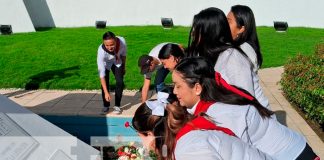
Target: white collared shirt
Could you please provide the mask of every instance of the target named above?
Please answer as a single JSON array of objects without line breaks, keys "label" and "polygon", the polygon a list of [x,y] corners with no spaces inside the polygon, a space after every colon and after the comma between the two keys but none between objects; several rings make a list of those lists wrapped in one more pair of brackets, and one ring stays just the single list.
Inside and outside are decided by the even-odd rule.
[{"label": "white collared shirt", "polygon": [[243,56],[239,51],[233,48],[229,48],[220,54],[216,63],[214,67],[214,70],[220,73],[223,79],[228,83],[236,86],[246,90],[247,91],[259,101],[261,105],[271,110],[268,99],[264,94],[262,89],[259,83],[259,78],[256,72],[253,71],[253,64],[249,61],[247,57]]},{"label": "white collared shirt", "polygon": [[127,52],[127,48],[125,39],[123,37],[115,36],[120,40],[120,44],[118,54],[116,54],[120,57],[118,57],[119,61],[117,62],[116,60],[116,56],[108,53],[102,49],[102,44],[99,45],[97,53],[97,63],[98,67],[99,77],[102,78],[105,76],[105,71],[106,69],[109,70],[111,69],[112,65],[116,65],[116,67],[120,67],[122,64],[121,56],[126,56]]},{"label": "white collared shirt", "polygon": [[[262,118],[254,106],[248,105],[237,105],[225,104],[220,102],[216,102],[209,107],[206,113],[213,120],[217,126],[225,127],[233,131],[238,138],[247,143],[255,147],[261,151],[268,154],[275,159],[281,160],[292,159],[296,159],[303,150],[306,145],[306,141],[304,137],[298,133],[286,127],[279,123],[276,119],[272,118]],[[187,109],[189,113],[194,114],[198,102],[193,108]]]},{"label": "white collared shirt", "polygon": [[236,137],[230,136],[222,132],[214,130],[193,130],[182,136],[177,142],[174,154],[176,160],[195,160],[199,159],[208,160],[239,160],[237,159],[244,160],[268,160],[272,159],[270,156],[264,153],[242,141]]},{"label": "white collared shirt", "polygon": [[247,55],[251,62],[253,66],[252,68],[255,73],[257,73],[257,72],[259,68],[258,62],[257,59],[257,55],[254,49],[249,43],[245,42],[244,43],[240,45],[240,47],[246,55]]}]

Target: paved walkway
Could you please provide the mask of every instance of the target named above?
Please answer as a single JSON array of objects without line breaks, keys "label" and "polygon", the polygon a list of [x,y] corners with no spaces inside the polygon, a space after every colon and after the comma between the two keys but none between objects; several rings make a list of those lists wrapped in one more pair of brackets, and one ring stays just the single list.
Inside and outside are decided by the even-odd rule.
[{"label": "paved walkway", "polygon": [[[8,90],[0,89],[0,94],[4,94],[12,100],[37,114],[56,115],[69,115],[92,116],[108,116],[131,117],[134,113],[134,112],[140,104],[140,93],[137,91],[124,91],[124,95],[122,101],[122,105],[123,111],[121,115],[114,115],[110,113],[106,115],[101,115],[102,104],[101,95],[101,91],[97,90],[93,91],[82,91],[84,90],[74,91],[48,90],[41,90],[29,91],[14,89]],[[283,71],[283,67],[273,68],[261,69],[259,72],[261,87],[262,85],[264,91],[270,102],[273,111],[275,111],[277,118],[281,123],[298,132],[304,135],[310,145],[320,157],[324,158],[324,144],[321,140],[305,121],[292,107],[282,94],[278,82],[281,78],[281,75]],[[155,96],[153,90],[150,95]],[[111,104],[114,104],[113,100]]]}]

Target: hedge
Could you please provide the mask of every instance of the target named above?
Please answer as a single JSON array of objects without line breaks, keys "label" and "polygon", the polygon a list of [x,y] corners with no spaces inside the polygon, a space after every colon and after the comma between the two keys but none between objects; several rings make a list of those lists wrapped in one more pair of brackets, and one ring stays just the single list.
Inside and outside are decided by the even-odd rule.
[{"label": "hedge", "polygon": [[324,43],[316,45],[316,50],[314,55],[308,56],[299,55],[289,60],[287,64],[284,67],[284,72],[282,78],[280,82],[283,91],[288,100],[305,112],[306,118],[312,119],[320,125],[324,130],[324,77],[323,79],[324,73]]}]

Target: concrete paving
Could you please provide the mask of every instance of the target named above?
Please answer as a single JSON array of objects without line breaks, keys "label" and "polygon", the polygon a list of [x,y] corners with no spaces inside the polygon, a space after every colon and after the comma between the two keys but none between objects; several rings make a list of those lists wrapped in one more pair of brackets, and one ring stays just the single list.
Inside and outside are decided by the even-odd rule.
[{"label": "concrete paving", "polygon": [[[122,114],[118,115],[113,115],[110,110],[106,115],[101,114],[102,105],[101,92],[100,90],[87,91],[81,90],[68,91],[54,90],[35,90],[29,91],[18,89],[0,89],[0,94],[4,94],[12,100],[24,107],[27,108],[35,113],[45,115],[71,115],[107,117],[113,116],[118,117],[132,117],[135,111],[140,104],[140,91],[124,91],[121,106],[123,110]],[[278,67],[259,70],[260,82],[264,92],[268,98],[272,109],[276,114],[278,121],[292,129],[304,135],[310,145],[319,156],[323,158],[324,156],[324,144],[318,136],[300,115],[295,110],[285,98],[283,95],[278,82],[280,81],[283,71],[283,67]],[[154,92],[150,90],[150,94],[153,98],[156,96]],[[114,102],[114,98],[111,103],[113,106]]]}]

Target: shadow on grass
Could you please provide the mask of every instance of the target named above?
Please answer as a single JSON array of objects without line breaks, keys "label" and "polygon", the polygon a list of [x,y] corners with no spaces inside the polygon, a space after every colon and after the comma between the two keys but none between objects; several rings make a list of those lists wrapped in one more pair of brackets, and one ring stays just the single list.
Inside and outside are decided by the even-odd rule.
[{"label": "shadow on grass", "polygon": [[[52,70],[40,73],[33,76],[29,77],[29,81],[30,82],[26,83],[25,88],[27,90],[32,90],[39,89],[41,83],[48,82],[46,81],[53,80],[59,80],[75,75],[79,75],[78,72],[78,71],[80,68],[80,66],[72,66],[74,67],[70,67],[62,69],[56,70]],[[47,85],[50,86],[51,82]]]}]

